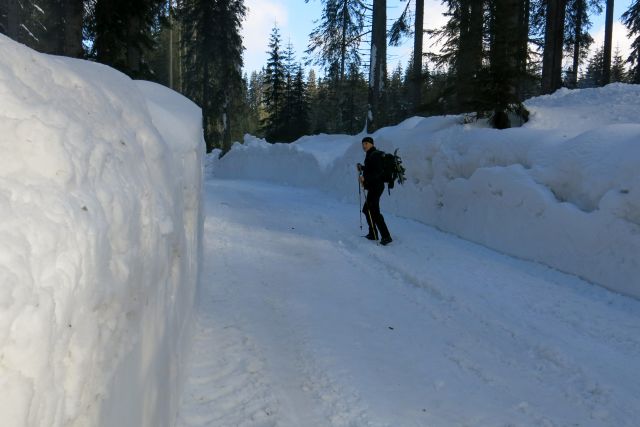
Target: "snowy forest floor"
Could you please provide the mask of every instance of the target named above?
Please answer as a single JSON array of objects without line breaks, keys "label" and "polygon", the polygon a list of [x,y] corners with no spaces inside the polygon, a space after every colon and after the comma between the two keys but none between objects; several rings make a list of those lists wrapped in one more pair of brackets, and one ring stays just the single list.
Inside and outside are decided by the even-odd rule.
[{"label": "snowy forest floor", "polygon": [[198,297],[193,348],[177,426],[317,427],[510,426],[633,426],[640,420],[640,301],[627,298],[538,264],[517,260],[411,220],[385,215],[395,242],[385,248],[360,237],[357,204],[341,203],[318,192],[251,182],[212,180],[206,182],[206,205],[204,270]]}]

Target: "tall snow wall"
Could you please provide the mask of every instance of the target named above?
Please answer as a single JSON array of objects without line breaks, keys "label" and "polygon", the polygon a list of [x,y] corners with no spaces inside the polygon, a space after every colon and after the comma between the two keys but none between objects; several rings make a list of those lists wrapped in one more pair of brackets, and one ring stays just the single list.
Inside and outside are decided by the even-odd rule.
[{"label": "tall snow wall", "polygon": [[[640,85],[613,84],[603,88],[571,91],[564,89],[553,94],[528,100],[532,120],[523,127],[499,131],[478,123],[464,124],[460,116],[412,118],[396,126],[381,129],[374,134],[377,146],[389,153],[398,148],[407,171],[407,182],[384,194],[381,203],[383,211],[418,220],[508,254],[542,263],[630,296],[640,298],[640,149]],[[358,200],[355,164],[364,160],[360,142],[362,136],[318,135],[304,137],[292,144],[270,144],[249,136],[220,159],[208,159],[208,168],[215,177],[266,180],[282,184],[317,188],[352,203]],[[402,244],[402,236],[394,236],[397,244]],[[389,225],[393,234],[393,221]]]},{"label": "tall snow wall", "polygon": [[85,61],[39,54],[0,35],[0,390],[0,418],[2,426],[173,426],[179,400],[183,350],[188,343],[192,310],[201,257],[203,145],[200,108],[181,96],[154,83],[136,82],[109,67]]}]

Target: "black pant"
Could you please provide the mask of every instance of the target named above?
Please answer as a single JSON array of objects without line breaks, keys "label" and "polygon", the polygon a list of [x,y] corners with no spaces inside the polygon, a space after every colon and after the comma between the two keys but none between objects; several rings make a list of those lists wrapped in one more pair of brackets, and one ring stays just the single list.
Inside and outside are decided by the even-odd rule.
[{"label": "black pant", "polygon": [[[384,184],[382,187],[369,189],[366,195],[366,199],[362,211],[364,213],[369,229],[369,234],[374,235],[378,238],[390,238],[390,233],[385,223],[383,215],[381,213],[379,204],[381,195],[384,191]],[[379,232],[378,234],[376,231],[376,227]]]}]

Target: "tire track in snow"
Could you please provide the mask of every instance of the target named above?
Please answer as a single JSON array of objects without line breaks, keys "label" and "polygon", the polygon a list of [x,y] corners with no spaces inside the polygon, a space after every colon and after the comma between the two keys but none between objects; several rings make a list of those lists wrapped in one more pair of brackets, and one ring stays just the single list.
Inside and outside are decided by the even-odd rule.
[{"label": "tire track in snow", "polygon": [[[214,415],[183,408],[182,419],[192,422],[184,426],[381,427],[472,425],[565,426],[627,426],[638,417],[638,386],[624,377],[640,379],[631,367],[640,355],[638,303],[543,267],[510,258],[411,221],[389,217],[396,240],[390,247],[378,247],[352,234],[356,226],[349,220],[353,206],[338,203],[315,193],[254,183],[214,182],[208,186],[221,192],[216,206],[209,206],[208,239],[215,242],[207,257],[214,266],[204,275],[214,282],[210,297],[218,302],[202,302],[208,317],[202,317],[204,348],[194,359],[215,361],[201,364],[210,374],[193,372],[192,386],[201,386],[201,395]],[[223,387],[227,393],[208,393],[206,387]],[[340,274],[351,271],[358,273],[343,283]],[[407,387],[419,396],[406,403]],[[248,395],[253,406],[241,403]],[[372,394],[368,387],[381,388]],[[263,416],[266,407],[271,415]]]},{"label": "tire track in snow", "polygon": [[[177,427],[225,427],[229,426],[246,427],[276,427],[280,425],[277,420],[279,404],[263,374],[265,363],[251,337],[240,328],[241,320],[230,313],[230,317],[222,318],[209,310],[213,307],[224,307],[226,299],[231,296],[224,293],[216,294],[210,286],[200,286],[195,323],[194,340],[189,362],[190,366],[190,374],[186,383],[177,423]],[[206,251],[206,260],[214,255],[214,250],[227,250],[230,243],[225,239],[218,239],[217,246]],[[211,225],[207,224],[207,232],[213,232]],[[230,287],[238,286],[238,283],[226,283]],[[228,263],[223,259],[222,267]]]},{"label": "tire track in snow", "polygon": [[[257,229],[244,233],[234,222],[222,216],[208,218],[205,225],[207,235],[216,237],[210,240],[205,259],[215,260],[208,267],[203,276],[228,281],[224,283],[203,283],[198,306],[198,326],[191,358],[191,373],[184,393],[178,423],[181,427],[226,427],[230,426],[263,427],[379,427],[369,422],[356,392],[333,380],[320,368],[302,330],[295,327],[295,319],[289,319],[286,299],[281,295],[270,296],[268,287],[284,279],[282,269],[273,265],[273,255],[254,249],[269,244],[268,240],[273,236],[267,230]],[[209,206],[209,213],[215,208],[231,210],[241,208],[253,210],[253,206],[261,204],[250,194],[245,194],[243,200],[225,201],[216,206]],[[317,249],[312,245],[305,247],[304,242],[283,240],[282,244],[290,253],[312,260]],[[260,271],[264,275],[250,286],[256,289],[256,296],[241,295],[252,275],[244,276],[247,271]],[[243,255],[237,247],[252,248],[250,267],[237,261]],[[276,343],[285,343],[290,346],[285,350],[269,348],[270,343],[265,343],[264,335]],[[257,319],[246,311],[248,306],[255,307],[257,312],[267,313],[265,319]],[[274,209],[264,213],[253,211],[249,214],[260,216],[274,213]],[[263,330],[259,325],[264,320],[270,330]],[[265,289],[264,296],[257,295]]]}]

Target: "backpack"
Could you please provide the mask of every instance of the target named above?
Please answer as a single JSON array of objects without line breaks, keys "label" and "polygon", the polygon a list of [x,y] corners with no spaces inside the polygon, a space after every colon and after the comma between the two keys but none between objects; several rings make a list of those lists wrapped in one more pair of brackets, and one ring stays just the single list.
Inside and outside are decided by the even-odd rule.
[{"label": "backpack", "polygon": [[388,191],[394,187],[396,179],[402,186],[405,180],[405,169],[402,164],[402,160],[397,153],[398,149],[396,149],[393,154],[382,152],[383,173],[382,174],[383,181],[387,184]]}]

